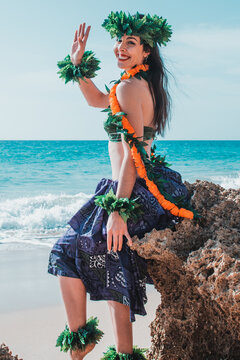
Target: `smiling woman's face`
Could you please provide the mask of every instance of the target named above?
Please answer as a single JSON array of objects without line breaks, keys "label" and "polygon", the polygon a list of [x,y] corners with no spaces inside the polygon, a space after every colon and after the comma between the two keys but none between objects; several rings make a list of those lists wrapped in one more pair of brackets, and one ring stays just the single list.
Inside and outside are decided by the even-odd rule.
[{"label": "smiling woman's face", "polygon": [[132,35],[131,36],[127,35],[125,35],[120,39],[116,39],[116,42],[113,49],[118,62],[118,67],[122,69],[129,70],[133,67],[133,66],[143,64],[144,60],[144,58],[150,53],[148,53],[143,50],[143,46],[140,42],[140,37]]}]

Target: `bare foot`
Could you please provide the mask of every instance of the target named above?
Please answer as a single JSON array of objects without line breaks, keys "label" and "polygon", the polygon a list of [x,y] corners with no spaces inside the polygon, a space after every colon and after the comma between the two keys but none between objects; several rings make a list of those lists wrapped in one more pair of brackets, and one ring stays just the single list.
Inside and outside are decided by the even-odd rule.
[{"label": "bare foot", "polygon": [[88,344],[85,348],[85,350],[79,350],[81,349],[77,350],[73,351],[74,350],[70,350],[70,358],[73,360],[80,360],[84,359],[85,356],[91,351],[92,351],[96,344],[94,343],[90,343],[92,344]]}]

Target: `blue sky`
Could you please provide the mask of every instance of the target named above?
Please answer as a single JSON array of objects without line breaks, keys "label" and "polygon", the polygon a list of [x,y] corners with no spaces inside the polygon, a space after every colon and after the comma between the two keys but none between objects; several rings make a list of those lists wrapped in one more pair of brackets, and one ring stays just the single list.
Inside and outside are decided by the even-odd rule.
[{"label": "blue sky", "polygon": [[108,139],[102,125],[105,115],[97,109],[88,107],[77,85],[70,84],[66,85],[56,76],[56,62],[64,58],[70,50],[75,30],[83,20],[92,26],[87,48],[93,50],[101,61],[101,69],[94,83],[102,90],[113,79],[117,79],[120,73],[112,51],[113,41],[101,25],[111,10],[119,10],[156,14],[167,18],[173,29],[172,41],[162,51],[166,66],[174,76],[175,80],[171,80],[171,92],[173,100],[173,114],[170,128],[163,139],[170,140],[220,139],[233,140],[239,139],[240,129],[239,121],[240,107],[240,0],[204,0],[200,1],[180,0],[121,1],[117,2],[108,1],[46,0],[38,1],[20,0],[0,1],[0,37],[2,50],[0,60],[1,77],[0,88],[0,113],[1,129],[0,140],[32,140],[36,139],[57,140]]}]

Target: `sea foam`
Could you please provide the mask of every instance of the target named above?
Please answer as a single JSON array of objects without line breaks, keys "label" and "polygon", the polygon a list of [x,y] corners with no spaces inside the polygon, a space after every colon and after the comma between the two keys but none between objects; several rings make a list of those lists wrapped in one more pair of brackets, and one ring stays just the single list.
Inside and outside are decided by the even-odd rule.
[{"label": "sea foam", "polygon": [[35,245],[52,246],[57,237],[62,235],[67,225],[67,222],[92,195],[89,195],[82,193],[72,195],[61,194],[59,195],[51,194],[5,200],[0,202],[0,243],[23,243]]},{"label": "sea foam", "polygon": [[227,176],[211,176],[211,181],[212,181],[218,184],[227,189],[231,188],[234,189],[239,189],[240,187],[240,172],[235,175]]},{"label": "sea foam", "polygon": [[[94,195],[90,195],[81,192],[74,195],[70,195],[62,193],[60,195],[52,194],[24,197],[20,197],[13,199],[8,199],[0,201],[0,244],[7,244],[11,247],[22,245],[27,246],[44,246],[51,247],[57,239],[63,235],[69,225],[67,223],[83,204]],[[240,188],[240,172],[235,175],[227,176],[212,176],[209,180],[220,185],[225,188],[232,188],[236,189]]]}]

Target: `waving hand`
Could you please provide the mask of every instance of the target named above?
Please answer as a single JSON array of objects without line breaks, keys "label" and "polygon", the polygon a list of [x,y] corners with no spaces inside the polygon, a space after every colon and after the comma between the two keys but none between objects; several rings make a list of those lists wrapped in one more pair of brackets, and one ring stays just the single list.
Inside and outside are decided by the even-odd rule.
[{"label": "waving hand", "polygon": [[88,26],[85,32],[85,29],[86,23],[82,23],[84,24],[80,24],[79,28],[80,29],[75,31],[74,41],[73,42],[71,52],[71,59],[72,63],[76,66],[80,64],[81,62],[81,60],[85,50],[86,44],[90,30],[91,26]]}]

